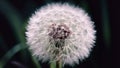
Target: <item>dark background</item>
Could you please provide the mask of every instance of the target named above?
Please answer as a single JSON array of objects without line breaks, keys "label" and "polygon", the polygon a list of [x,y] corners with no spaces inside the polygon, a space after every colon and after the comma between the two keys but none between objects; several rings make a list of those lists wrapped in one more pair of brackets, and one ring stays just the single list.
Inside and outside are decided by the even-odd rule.
[{"label": "dark background", "polygon": [[[96,33],[97,39],[95,45],[96,45],[93,49],[91,53],[89,58],[85,59],[82,63],[81,60],[79,65],[76,64],[73,68],[115,68],[119,68],[120,55],[120,51],[119,46],[120,48],[119,41],[120,35],[119,31],[120,31],[119,27],[120,19],[120,12],[119,7],[120,9],[119,2],[120,4],[119,0],[0,0],[0,65],[4,68],[37,68],[37,64],[38,64],[42,67],[40,68],[49,68],[49,66],[50,66],[48,62],[44,63],[39,62],[33,58],[27,48],[19,50],[20,48],[20,47],[16,48],[14,48],[17,44],[21,44],[21,46],[22,48],[22,45],[25,45],[25,36],[24,32],[26,31],[25,28],[26,25],[29,18],[35,10],[49,3],[58,2],[65,3],[65,2],[81,7],[87,11],[85,12],[88,12],[92,19],[95,23],[95,28],[97,31],[97,35]],[[67,65],[63,68],[72,68],[72,67],[69,66]]]}]

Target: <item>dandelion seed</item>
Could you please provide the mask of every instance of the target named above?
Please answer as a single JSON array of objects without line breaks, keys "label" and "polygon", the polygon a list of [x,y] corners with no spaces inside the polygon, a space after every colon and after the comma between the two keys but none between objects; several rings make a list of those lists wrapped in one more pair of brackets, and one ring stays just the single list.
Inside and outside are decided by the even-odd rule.
[{"label": "dandelion seed", "polygon": [[68,4],[60,4],[56,3],[58,4],[50,4],[39,9],[33,14],[28,23],[27,28],[26,37],[27,35],[27,43],[33,55],[34,56],[38,58],[39,60],[46,61],[59,61],[59,60],[64,64],[74,65],[76,63],[78,64],[80,59],[81,60],[82,60],[88,57],[90,53],[91,49],[94,45],[95,41],[95,33],[96,31],[94,29],[94,22],[91,21],[90,18],[84,10],[80,8],[72,6]]}]

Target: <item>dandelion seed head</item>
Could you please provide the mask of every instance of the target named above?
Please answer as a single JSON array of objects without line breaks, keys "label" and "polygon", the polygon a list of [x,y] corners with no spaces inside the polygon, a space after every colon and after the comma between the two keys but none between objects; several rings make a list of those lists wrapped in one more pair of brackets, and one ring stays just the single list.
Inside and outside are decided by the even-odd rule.
[{"label": "dandelion seed head", "polygon": [[33,55],[34,56],[38,58],[38,59],[44,61],[42,62],[49,61],[62,61],[63,65],[66,64],[72,65],[76,63],[78,64],[80,59],[81,60],[82,60],[88,57],[92,48],[93,48],[95,41],[95,33],[96,31],[94,29],[94,22],[92,22],[90,18],[86,12],[83,9],[69,5],[70,4],[62,4],[56,3],[58,4],[48,4],[48,5],[43,7],[39,9],[31,16],[26,29],[27,29],[26,35],[27,43]]}]

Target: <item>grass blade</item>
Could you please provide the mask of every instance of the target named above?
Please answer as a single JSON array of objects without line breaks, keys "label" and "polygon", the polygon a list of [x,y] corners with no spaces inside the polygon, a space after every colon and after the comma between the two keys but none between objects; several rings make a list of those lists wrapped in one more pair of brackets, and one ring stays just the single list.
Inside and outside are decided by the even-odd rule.
[{"label": "grass blade", "polygon": [[110,26],[108,14],[108,10],[106,0],[101,0],[101,5],[102,15],[103,29],[104,36],[105,42],[108,48],[109,48],[110,42],[110,38],[111,40],[110,35],[111,37],[110,32]]},{"label": "grass blade", "polygon": [[6,53],[0,60],[0,68],[3,68],[8,61],[18,52],[26,48],[27,47],[21,47],[21,44],[19,44],[15,46]]}]

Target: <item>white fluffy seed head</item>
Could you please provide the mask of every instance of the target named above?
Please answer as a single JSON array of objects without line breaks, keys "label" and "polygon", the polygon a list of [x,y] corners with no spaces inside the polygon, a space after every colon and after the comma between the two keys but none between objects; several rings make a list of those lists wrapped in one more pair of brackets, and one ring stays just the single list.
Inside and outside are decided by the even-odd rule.
[{"label": "white fluffy seed head", "polygon": [[[88,57],[90,53],[91,49],[94,45],[95,41],[95,33],[96,31],[94,29],[94,21],[93,23],[88,15],[83,9],[72,6],[68,4],[62,4],[56,3],[58,4],[48,4],[48,5],[41,8],[36,11],[32,16],[28,22],[26,35],[27,37],[27,43],[33,55],[34,56],[38,58],[39,60],[46,61],[60,61],[64,64],[62,65],[67,64],[72,65],[75,63],[79,64],[79,60],[82,60]],[[59,28],[58,30],[59,26],[61,26],[60,29]]]}]

